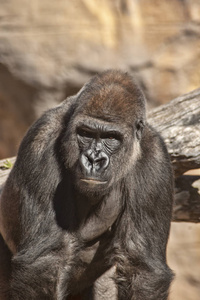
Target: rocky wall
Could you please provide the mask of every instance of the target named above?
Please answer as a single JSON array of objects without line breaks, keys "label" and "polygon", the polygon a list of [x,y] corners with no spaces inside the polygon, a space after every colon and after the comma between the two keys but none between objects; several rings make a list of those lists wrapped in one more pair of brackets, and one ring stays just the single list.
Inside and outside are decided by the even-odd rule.
[{"label": "rocky wall", "polygon": [[99,71],[109,68],[121,68],[130,72],[137,77],[149,100],[150,106],[165,102],[179,95],[199,87],[200,81],[200,2],[196,0],[171,0],[167,1],[153,0],[50,0],[12,0],[8,1],[0,0],[0,158],[11,156],[16,153],[19,143],[27,128],[43,111],[59,102],[69,95],[75,93],[90,76]]}]

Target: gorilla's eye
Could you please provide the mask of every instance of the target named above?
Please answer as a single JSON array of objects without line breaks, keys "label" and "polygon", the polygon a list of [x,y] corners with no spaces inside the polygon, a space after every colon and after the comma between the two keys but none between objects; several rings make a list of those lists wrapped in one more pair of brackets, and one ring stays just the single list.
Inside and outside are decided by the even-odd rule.
[{"label": "gorilla's eye", "polygon": [[118,149],[122,143],[122,135],[121,137],[120,133],[116,132],[106,132],[108,133],[103,133],[101,137],[102,139],[102,141],[106,148],[107,149],[110,151],[114,151]]},{"label": "gorilla's eye", "polygon": [[94,133],[92,131],[82,128],[78,128],[77,130],[77,134],[82,137],[89,138],[94,138]]},{"label": "gorilla's eye", "polygon": [[121,141],[121,138],[120,137],[111,135],[111,136],[106,137],[106,139],[107,139],[111,141]]},{"label": "gorilla's eye", "polygon": [[115,135],[111,134],[106,134],[108,135],[104,135],[104,138],[111,140],[117,139],[117,137]]},{"label": "gorilla's eye", "polygon": [[78,134],[82,136],[87,136],[88,132],[85,130],[79,130]]},{"label": "gorilla's eye", "polygon": [[114,140],[121,141],[122,139],[121,135],[119,133],[115,132],[106,132],[108,133],[104,133],[102,136],[103,139],[113,140],[112,141]]}]

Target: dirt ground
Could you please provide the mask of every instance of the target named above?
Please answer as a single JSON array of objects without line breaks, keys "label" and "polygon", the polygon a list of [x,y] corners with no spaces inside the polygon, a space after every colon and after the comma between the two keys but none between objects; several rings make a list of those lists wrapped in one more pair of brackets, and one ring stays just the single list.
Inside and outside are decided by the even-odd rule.
[{"label": "dirt ground", "polygon": [[[171,268],[175,273],[175,278],[172,285],[171,289],[170,300],[200,300],[200,223],[196,224],[190,223],[186,223],[182,222],[178,223],[172,222],[170,237],[168,247],[168,263]],[[195,170],[191,170],[185,173],[189,175],[200,175],[200,168]]]},{"label": "dirt ground", "polygon": [[171,288],[170,300],[200,300],[200,224],[184,223],[172,223],[171,232],[168,247],[168,263],[170,267],[175,273],[176,276]]}]

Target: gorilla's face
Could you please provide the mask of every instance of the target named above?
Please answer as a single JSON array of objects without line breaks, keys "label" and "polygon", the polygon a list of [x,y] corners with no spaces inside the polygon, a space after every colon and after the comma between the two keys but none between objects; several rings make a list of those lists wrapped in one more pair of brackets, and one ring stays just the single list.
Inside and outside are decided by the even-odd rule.
[{"label": "gorilla's face", "polygon": [[68,155],[67,167],[71,172],[73,178],[73,182],[82,193],[93,192],[101,192],[101,194],[116,183],[127,173],[140,151],[139,146],[139,139],[137,138],[139,130],[138,125],[135,125],[135,128],[127,126],[126,124],[118,124],[88,116],[78,114],[74,119],[70,127],[71,131],[68,135],[65,145],[65,151]]},{"label": "gorilla's face", "polygon": [[115,158],[118,157],[120,151],[123,145],[123,133],[118,129],[116,125],[103,122],[98,121],[100,120],[85,119],[84,122],[79,122],[76,128],[77,141],[80,153],[79,156],[79,167],[77,171],[78,178],[80,182],[79,184],[84,185],[92,189],[100,189],[104,188],[108,186],[112,178],[113,172],[113,166]]}]

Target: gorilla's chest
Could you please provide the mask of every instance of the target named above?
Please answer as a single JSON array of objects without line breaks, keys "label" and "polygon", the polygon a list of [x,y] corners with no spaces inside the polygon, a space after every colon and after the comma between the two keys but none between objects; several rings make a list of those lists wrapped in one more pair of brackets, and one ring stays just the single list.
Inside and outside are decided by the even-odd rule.
[{"label": "gorilla's chest", "polygon": [[109,268],[107,263],[108,255],[109,241],[104,239],[103,240],[99,240],[93,244],[85,247],[80,250],[76,258],[76,262],[72,268],[71,273],[69,284],[69,288],[72,293],[77,293],[77,291],[81,291],[92,285],[93,282],[99,277]]}]

